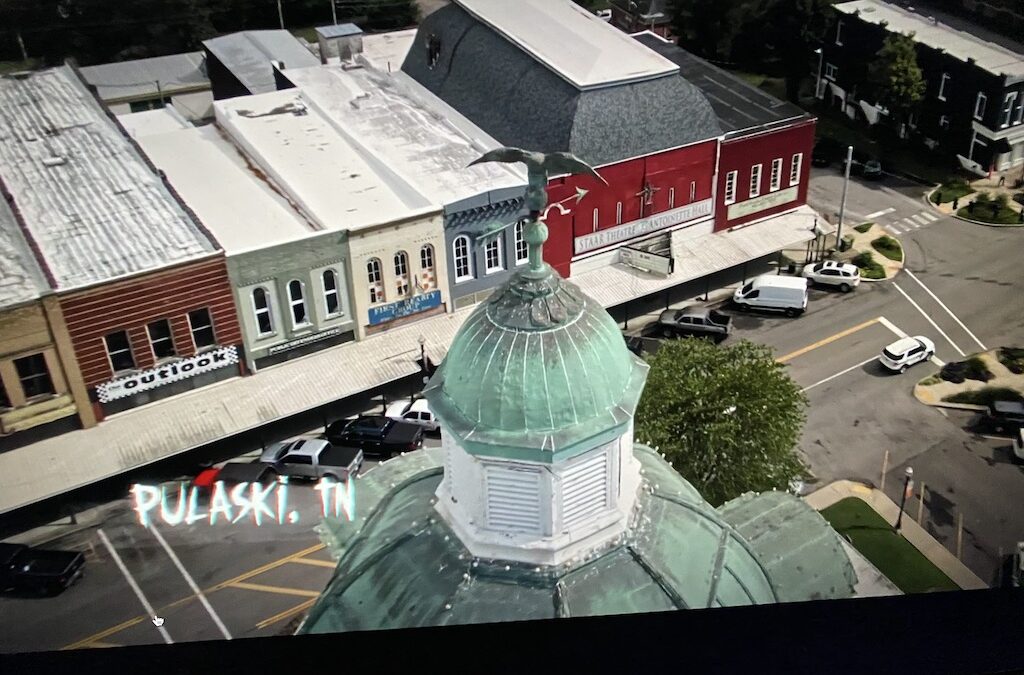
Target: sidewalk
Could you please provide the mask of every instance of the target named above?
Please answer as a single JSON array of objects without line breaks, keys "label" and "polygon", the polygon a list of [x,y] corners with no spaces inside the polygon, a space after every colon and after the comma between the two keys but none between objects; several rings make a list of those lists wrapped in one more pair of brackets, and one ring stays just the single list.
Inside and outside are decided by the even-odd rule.
[{"label": "sidewalk", "polygon": [[[910,543],[963,590],[986,589],[987,585],[941,544],[930,535],[911,518],[904,517],[900,530],[905,539]],[[810,506],[819,511],[843,499],[850,497],[859,498],[867,503],[881,516],[889,522],[895,522],[900,508],[881,491],[852,481],[841,480],[832,483],[808,495],[804,499]]]}]

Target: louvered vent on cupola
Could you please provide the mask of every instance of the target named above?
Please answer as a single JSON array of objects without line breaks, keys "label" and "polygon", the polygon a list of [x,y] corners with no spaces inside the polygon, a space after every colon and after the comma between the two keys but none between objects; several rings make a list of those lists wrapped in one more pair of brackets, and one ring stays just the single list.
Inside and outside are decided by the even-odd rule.
[{"label": "louvered vent on cupola", "polygon": [[603,451],[566,469],[562,477],[562,527],[567,528],[578,524],[587,518],[607,508],[608,490],[608,453]]},{"label": "louvered vent on cupola", "polygon": [[540,472],[534,469],[515,469],[497,466],[486,466],[485,471],[486,503],[486,514],[488,527],[492,529],[539,534],[541,529],[540,516]]}]

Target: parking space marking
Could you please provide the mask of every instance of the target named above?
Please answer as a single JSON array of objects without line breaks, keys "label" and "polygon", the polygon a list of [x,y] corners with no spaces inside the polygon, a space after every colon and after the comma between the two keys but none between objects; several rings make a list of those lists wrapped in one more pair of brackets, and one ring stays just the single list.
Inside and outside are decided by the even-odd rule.
[{"label": "parking space marking", "polygon": [[919,312],[952,346],[961,356],[965,356],[965,352],[955,343],[951,339],[931,318],[898,284],[893,281],[893,285]]},{"label": "parking space marking", "polygon": [[304,558],[298,558],[289,562],[294,563],[316,566],[331,568],[333,569],[337,567],[337,562],[332,561]]},{"label": "parking space marking", "polygon": [[261,621],[256,624],[256,629],[262,629],[309,609],[315,603],[316,599],[314,598],[305,601],[293,607]]},{"label": "parking space marking", "polygon": [[94,641],[88,644],[82,646],[88,648],[107,648],[120,647],[124,645],[96,641]]},{"label": "parking space marking", "polygon": [[[325,548],[324,543],[319,543],[265,564],[225,581],[204,590],[205,594],[211,594],[245,580],[289,563],[295,559],[309,555]],[[152,615],[138,616],[75,642],[62,648],[64,650],[82,648],[95,641],[101,640],[150,619]],[[196,595],[188,595],[162,607],[160,611],[164,612],[195,599]]]},{"label": "parking space marking", "polygon": [[824,384],[837,378],[866,364],[877,360],[878,356],[873,356],[863,361],[819,381],[800,390],[806,392],[822,384]]},{"label": "parking space marking", "polygon": [[777,362],[784,363],[808,352],[852,334],[870,326],[879,321],[879,317],[867,321],[806,346],[776,359]]},{"label": "parking space marking", "polygon": [[883,316],[878,318],[879,323],[884,326],[899,337],[904,338],[908,337],[908,335]]},{"label": "parking space marking", "polygon": [[[112,558],[126,579],[142,605],[147,612],[147,617],[153,617],[158,616],[134,579],[102,529],[97,529],[97,534],[100,538],[108,550]],[[174,644],[169,634],[163,626],[154,626],[158,629],[166,644]]]},{"label": "parking space marking", "polygon": [[912,279],[942,307],[949,315],[984,351],[988,349],[977,337],[938,297],[913,274],[911,270],[905,269],[908,276]]},{"label": "parking space marking", "polygon": [[871,220],[876,218],[880,216],[886,215],[895,211],[895,207],[891,207],[869,214],[864,218],[867,220]]},{"label": "parking space marking", "polygon": [[184,578],[195,595],[211,617],[217,627],[221,632],[225,639],[230,640],[233,639],[226,627],[209,602],[204,593],[200,590],[192,577],[186,570],[178,557],[167,543],[155,526],[150,525],[148,529],[156,538]]},{"label": "parking space marking", "polygon": [[320,596],[320,592],[286,587],[265,585],[246,582],[238,582],[230,585],[233,588],[237,588],[263,592],[315,598]]}]

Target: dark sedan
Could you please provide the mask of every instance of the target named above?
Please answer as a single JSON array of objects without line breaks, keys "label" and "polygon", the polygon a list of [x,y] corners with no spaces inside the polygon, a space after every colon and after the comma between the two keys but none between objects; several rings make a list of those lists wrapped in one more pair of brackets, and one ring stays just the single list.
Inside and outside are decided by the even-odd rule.
[{"label": "dark sedan", "polygon": [[725,339],[732,329],[730,316],[712,309],[692,309],[688,308],[680,310],[667,310],[660,315],[657,324],[657,329],[663,337],[689,336],[708,337],[718,341]]}]

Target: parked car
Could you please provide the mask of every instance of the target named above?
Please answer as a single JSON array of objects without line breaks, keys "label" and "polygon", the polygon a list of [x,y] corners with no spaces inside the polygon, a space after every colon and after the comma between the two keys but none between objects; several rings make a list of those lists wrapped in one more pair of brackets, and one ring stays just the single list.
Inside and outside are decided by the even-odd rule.
[{"label": "parked car", "polygon": [[610,22],[612,18],[612,13],[610,9],[602,9],[596,11],[596,16],[603,21]]},{"label": "parked car", "polygon": [[421,426],[424,430],[433,432],[439,430],[439,422],[430,410],[426,399],[416,399],[415,401],[403,400],[392,403],[385,412],[385,416],[391,419],[407,422]]},{"label": "parked car", "polygon": [[668,310],[661,313],[657,322],[657,330],[665,337],[674,337],[682,335],[703,336],[710,337],[718,341],[725,339],[732,331],[731,317],[713,309],[693,308],[686,308],[679,310]]},{"label": "parked car", "polygon": [[346,481],[351,476],[357,474],[363,463],[363,452],[357,448],[338,446],[321,439],[301,439],[275,444],[261,455],[260,460],[278,474],[291,477],[318,480],[325,477],[340,481]]},{"label": "parked car", "polygon": [[366,455],[385,456],[415,450],[423,446],[423,428],[415,424],[395,420],[379,415],[367,415],[351,420],[338,420],[327,427],[327,440],[335,445],[360,448]]},{"label": "parked car", "polygon": [[859,268],[851,264],[834,261],[824,261],[811,265],[806,265],[802,271],[802,276],[817,285],[833,286],[844,292],[848,292],[858,285],[861,280]]},{"label": "parked car", "polygon": [[655,354],[660,345],[660,340],[654,337],[633,336],[625,335],[626,346],[630,351],[641,358],[646,354]]},{"label": "parked car", "polygon": [[42,595],[57,595],[79,580],[84,573],[85,558],[83,553],[74,551],[48,550],[33,549],[25,545],[0,543],[0,591],[24,592]]},{"label": "parked car", "polygon": [[890,370],[902,373],[914,364],[926,361],[935,354],[935,344],[929,339],[922,336],[902,338],[890,344],[883,349],[879,359],[883,366]]},{"label": "parked car", "polygon": [[1014,433],[1024,427],[1024,402],[1009,400],[997,400],[989,403],[986,418],[987,425],[998,433],[1008,432]]},{"label": "parked car", "polygon": [[861,173],[864,178],[875,180],[882,178],[883,174],[881,163],[875,159],[871,159],[864,163]]},{"label": "parked car", "polygon": [[742,309],[760,309],[780,311],[791,317],[800,315],[805,311],[808,302],[807,279],[800,277],[793,277],[770,274],[766,274],[755,278],[734,292],[733,303]]},{"label": "parked car", "polygon": [[1024,427],[1020,427],[1016,431],[1013,437],[1013,444],[1012,446],[1015,457],[1020,461],[1024,461]]},{"label": "parked car", "polygon": [[216,476],[215,482],[223,482],[229,485],[234,485],[242,483],[254,483],[267,484],[276,480],[275,473],[271,466],[260,460],[252,462],[231,462],[224,465],[219,471]]},{"label": "parked car", "polygon": [[812,165],[817,166],[827,166],[833,162],[839,160],[842,156],[843,148],[841,144],[830,138],[826,137],[819,140],[815,145],[812,152]]}]

